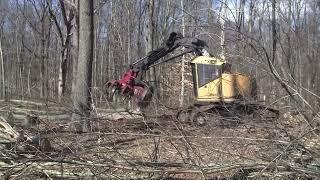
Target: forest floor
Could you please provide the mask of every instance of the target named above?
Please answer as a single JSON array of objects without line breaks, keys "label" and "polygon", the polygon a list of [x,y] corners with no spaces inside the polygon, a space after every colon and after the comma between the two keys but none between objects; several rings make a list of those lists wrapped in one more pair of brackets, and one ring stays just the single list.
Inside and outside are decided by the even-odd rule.
[{"label": "forest floor", "polygon": [[[173,115],[174,111],[166,109],[154,111],[148,111],[154,113],[135,113],[121,109],[97,109],[90,119],[92,126],[92,132],[78,134],[70,131],[70,116],[72,109],[67,106],[50,103],[39,103],[27,101],[12,100],[7,102],[1,101],[0,114],[15,130],[29,139],[19,139],[15,142],[6,144],[2,148],[0,156],[0,175],[9,179],[32,179],[37,178],[60,179],[77,179],[81,178],[94,179],[248,179],[298,179],[320,177],[320,143],[317,129],[306,122],[299,113],[283,113],[279,119],[267,120],[262,117],[254,118],[251,114],[236,121],[226,124],[227,118],[222,118],[211,119],[205,126],[196,126],[189,123],[180,123]],[[35,119],[35,123],[30,125],[26,120]]]}]

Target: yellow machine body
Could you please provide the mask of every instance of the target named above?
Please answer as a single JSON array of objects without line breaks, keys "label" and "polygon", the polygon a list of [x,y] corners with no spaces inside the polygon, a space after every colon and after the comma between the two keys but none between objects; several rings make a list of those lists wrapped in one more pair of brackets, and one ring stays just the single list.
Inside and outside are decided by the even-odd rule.
[{"label": "yellow machine body", "polygon": [[195,98],[196,102],[233,102],[237,100],[246,99],[252,99],[254,95],[255,90],[254,83],[254,79],[247,75],[236,73],[231,73],[231,65],[226,62],[226,61],[212,57],[200,56],[191,61],[192,66]]}]

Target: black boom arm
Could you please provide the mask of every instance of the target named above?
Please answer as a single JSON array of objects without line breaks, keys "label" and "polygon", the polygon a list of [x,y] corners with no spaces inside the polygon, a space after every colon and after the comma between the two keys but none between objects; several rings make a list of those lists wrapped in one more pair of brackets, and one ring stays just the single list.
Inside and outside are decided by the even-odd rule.
[{"label": "black boom arm", "polygon": [[180,47],[184,47],[185,48],[183,52],[170,58],[166,60],[163,60],[161,63],[169,61],[173,59],[181,56],[185,54],[193,52],[197,54],[198,55],[202,55],[204,50],[207,45],[205,42],[199,39],[190,37],[183,37],[182,34],[178,33],[172,32],[169,37],[162,46],[150,52],[143,58],[132,64],[130,68],[140,72],[140,75],[142,79],[144,75],[144,72],[150,68],[150,66],[155,65],[162,58],[172,52],[176,49]]}]

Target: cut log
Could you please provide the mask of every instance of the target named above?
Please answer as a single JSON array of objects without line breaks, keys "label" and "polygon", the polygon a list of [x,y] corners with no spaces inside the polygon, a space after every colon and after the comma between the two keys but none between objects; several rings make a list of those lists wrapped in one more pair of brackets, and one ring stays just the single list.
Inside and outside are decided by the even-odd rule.
[{"label": "cut log", "polygon": [[104,112],[101,112],[97,114],[97,118],[112,120],[130,119],[137,119],[142,118],[142,115],[134,113],[124,112],[112,112],[108,113]]},{"label": "cut log", "polygon": [[9,101],[9,102],[19,104],[31,105],[38,106],[45,106],[52,105],[55,103],[48,102],[44,103],[32,101],[22,100],[12,99],[10,100]]}]

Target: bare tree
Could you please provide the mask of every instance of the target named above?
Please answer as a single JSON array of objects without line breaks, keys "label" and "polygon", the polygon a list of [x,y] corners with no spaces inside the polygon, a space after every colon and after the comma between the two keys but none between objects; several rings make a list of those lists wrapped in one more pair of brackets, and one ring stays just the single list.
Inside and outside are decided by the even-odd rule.
[{"label": "bare tree", "polygon": [[[60,101],[62,96],[66,94],[67,88],[67,81],[68,73],[71,78],[71,71],[73,76],[75,76],[74,71],[76,70],[75,66],[71,67],[70,64],[76,64],[77,41],[78,37],[77,32],[77,9],[73,6],[77,4],[77,0],[73,0],[72,2],[68,2],[61,0],[59,0],[61,14],[62,14],[64,24],[61,26],[59,22],[56,14],[51,7],[51,3],[49,3],[49,9],[50,15],[54,22],[60,38],[62,48],[61,51],[61,55],[59,72],[58,85],[58,100]],[[74,85],[73,80],[72,82],[72,88]],[[69,4],[72,3],[72,5]]]},{"label": "bare tree", "polygon": [[225,1],[221,1],[221,5],[220,10],[219,20],[221,27],[221,38],[220,36],[221,40],[220,39],[221,52],[220,57],[223,59],[227,58],[226,57],[225,46],[226,48],[225,41],[225,24],[227,9],[227,0],[223,0]]},{"label": "bare tree", "polygon": [[93,60],[94,34],[94,23],[93,16],[94,8],[93,1],[79,0],[79,53],[77,67],[77,76],[74,80],[76,81],[74,92],[72,92],[74,111],[72,115],[72,122],[76,124],[74,124],[74,128],[77,132],[88,131],[89,129],[89,119],[91,107],[91,98],[90,89],[92,82],[92,64]]},{"label": "bare tree", "polygon": [[[74,19],[73,17],[70,23],[72,27],[71,33],[72,32],[71,42],[70,59],[72,62],[72,83],[71,92],[75,91],[76,86],[76,82],[77,70],[79,46],[79,15],[78,13],[74,13],[75,15]],[[79,8],[79,0],[73,0],[73,2],[78,11]],[[76,11],[74,8],[73,11]],[[72,97],[71,97],[72,99],[74,98]]]},{"label": "bare tree", "polygon": [[[184,90],[185,86],[185,74],[184,76],[185,72],[185,56],[183,56],[181,62],[181,84],[180,97],[179,101],[180,107],[182,107],[184,103],[184,97],[185,91],[184,93],[185,89]],[[184,8],[184,0],[180,0],[181,10],[182,16],[181,25],[182,31],[182,35],[185,36],[185,25]]]},{"label": "bare tree", "polygon": [[41,81],[40,90],[40,97],[45,98],[47,98],[48,92],[48,77],[47,64],[49,53],[48,55],[50,45],[51,31],[52,23],[51,25],[49,17],[48,4],[44,2],[42,4],[41,2],[42,15],[40,19],[41,23],[41,29],[40,33],[41,39],[41,50],[40,69],[40,77]]},{"label": "bare tree", "polygon": [[5,93],[6,95],[5,88],[5,78],[4,74],[5,76],[4,69],[4,65],[3,54],[2,50],[1,37],[0,38],[0,53],[1,69],[1,78],[2,88],[1,86],[2,90],[2,94],[1,92],[2,98],[5,98]]},{"label": "bare tree", "polygon": [[[155,30],[154,13],[154,0],[148,0],[146,3],[147,18],[146,31],[146,36],[145,34],[146,40],[145,38],[146,44],[146,54],[154,49],[155,34]],[[151,81],[154,88],[157,92],[156,82],[155,84],[157,78],[156,77],[156,71],[155,67],[151,67],[149,72],[150,72],[149,76],[149,80]],[[157,94],[156,92],[155,94]]]},{"label": "bare tree", "polygon": [[250,0],[249,3],[249,15],[248,19],[249,17],[248,24],[248,30],[249,34],[251,34],[253,29],[254,21],[253,13],[255,4],[255,1],[254,0]]},{"label": "bare tree", "polygon": [[273,40],[272,45],[272,63],[276,62],[275,61],[277,48],[276,50],[277,43],[277,39],[276,24],[276,0],[272,0],[272,42]]}]

